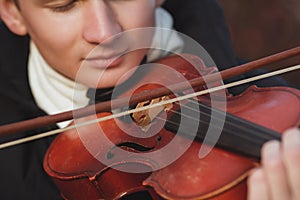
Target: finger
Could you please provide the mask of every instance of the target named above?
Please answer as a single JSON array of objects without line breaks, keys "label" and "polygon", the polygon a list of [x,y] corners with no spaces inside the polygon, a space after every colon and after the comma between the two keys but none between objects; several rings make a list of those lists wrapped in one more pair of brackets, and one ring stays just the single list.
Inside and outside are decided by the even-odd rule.
[{"label": "finger", "polygon": [[265,177],[261,168],[257,169],[255,169],[249,177],[248,180],[248,192],[247,199],[250,200],[268,200],[268,194]]},{"label": "finger", "polygon": [[290,194],[288,185],[288,181],[283,162],[281,157],[280,148],[280,143],[277,141],[270,141],[265,144],[262,149],[262,158],[263,172],[265,173],[267,186],[270,197],[270,199],[275,200],[291,199],[290,198]]},{"label": "finger", "polygon": [[286,131],[282,138],[283,148],[283,161],[284,161],[288,177],[288,180],[291,190],[292,199],[300,199],[300,190],[299,192],[300,186],[300,131],[297,129],[293,129]]}]

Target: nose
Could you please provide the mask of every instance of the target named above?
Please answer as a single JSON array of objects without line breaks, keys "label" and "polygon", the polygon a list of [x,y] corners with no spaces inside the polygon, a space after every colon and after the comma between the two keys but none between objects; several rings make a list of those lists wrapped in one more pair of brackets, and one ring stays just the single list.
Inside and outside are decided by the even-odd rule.
[{"label": "nose", "polygon": [[120,33],[122,29],[113,11],[110,6],[105,2],[107,1],[97,0],[90,0],[92,1],[88,1],[85,14],[84,19],[84,24],[83,35],[84,39],[90,43],[96,44],[100,44],[101,43],[105,40],[116,34]]}]

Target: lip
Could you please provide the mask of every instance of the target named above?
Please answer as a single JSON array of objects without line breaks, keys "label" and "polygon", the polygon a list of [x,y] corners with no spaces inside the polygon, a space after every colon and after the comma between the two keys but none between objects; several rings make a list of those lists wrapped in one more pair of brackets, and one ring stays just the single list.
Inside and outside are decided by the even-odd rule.
[{"label": "lip", "polygon": [[122,53],[117,53],[109,55],[104,55],[106,56],[100,55],[95,55],[91,57],[85,58],[84,59],[85,64],[91,67],[101,69],[109,68],[117,66],[123,61],[124,57],[124,51],[120,52]]}]

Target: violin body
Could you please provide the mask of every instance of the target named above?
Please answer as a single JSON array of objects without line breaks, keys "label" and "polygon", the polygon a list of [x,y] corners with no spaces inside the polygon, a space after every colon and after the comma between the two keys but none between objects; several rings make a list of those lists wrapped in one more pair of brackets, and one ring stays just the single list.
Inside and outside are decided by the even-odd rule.
[{"label": "violin body", "polygon": [[[62,193],[63,198],[72,200],[117,199],[229,199],[246,199],[246,180],[250,170],[259,164],[256,160],[227,151],[220,148],[212,148],[206,157],[199,159],[199,148],[209,148],[209,146],[185,137],[179,137],[172,132],[165,129],[163,124],[181,107],[174,104],[170,111],[159,112],[149,124],[143,124],[144,115],[140,115],[138,119],[132,120],[130,116],[116,118],[72,130],[59,135],[53,142],[46,153],[44,161],[44,169],[53,179]],[[258,88],[254,86],[238,96],[232,96],[226,93],[226,112],[281,133],[286,129],[293,126],[298,126],[300,122],[300,92],[294,89],[282,87],[266,88]],[[117,95],[121,97],[161,87],[165,84],[176,84],[178,80],[185,79],[189,80],[194,78],[215,72],[215,68],[207,68],[200,59],[194,56],[185,55],[183,56],[173,56],[161,60],[156,63],[169,66],[168,70],[163,70],[159,67],[148,67],[146,75],[140,77],[135,85],[128,91]],[[76,124],[92,119],[105,117],[113,114],[108,112],[75,120]],[[211,99],[210,94],[195,98],[198,102],[209,103]],[[162,151],[169,146],[170,142],[174,142],[166,152]],[[165,164],[165,160],[170,158],[174,160]],[[203,90],[206,86],[196,88],[196,90]],[[176,72],[170,75],[170,69]],[[168,97],[172,98],[175,94]],[[193,66],[197,66],[196,70]]]}]

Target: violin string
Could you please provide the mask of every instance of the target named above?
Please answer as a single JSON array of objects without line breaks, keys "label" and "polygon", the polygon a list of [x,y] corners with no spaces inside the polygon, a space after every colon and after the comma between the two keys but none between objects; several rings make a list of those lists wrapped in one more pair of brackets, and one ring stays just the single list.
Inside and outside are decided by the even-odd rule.
[{"label": "violin string", "polygon": [[[238,154],[254,158],[260,161],[260,153],[262,145],[267,141],[272,140],[280,140],[281,136],[280,134],[274,131],[232,115],[220,110],[215,110],[212,112],[221,112],[222,115],[226,113],[226,119],[221,118],[223,117],[218,118],[218,115],[210,115],[210,111],[211,107],[203,104],[200,104],[202,108],[203,106],[207,108],[206,112],[200,111],[202,118],[205,114],[208,119],[201,120],[187,116],[179,112],[175,111],[173,113],[179,113],[180,117],[188,118],[188,122],[178,125],[177,121],[172,121],[172,118],[167,120],[164,127],[175,134],[180,134],[184,137],[206,144],[210,146],[216,146],[220,148],[225,149]],[[197,126],[198,130],[190,130],[191,126]],[[212,130],[218,130],[216,131],[207,131],[207,126]],[[200,105],[195,99],[193,103]],[[211,118],[215,123],[210,123]],[[221,126],[217,124],[221,122]],[[181,105],[185,107],[187,105]]]},{"label": "violin string", "polygon": [[[252,135],[258,132],[254,131],[256,130],[250,129],[250,130],[246,128],[247,127],[241,125],[237,123],[235,123],[229,120],[225,122],[228,123],[229,127],[237,127],[230,133],[234,134],[236,131],[234,130],[238,130],[247,132],[252,131]],[[200,113],[203,117],[203,114],[205,117],[213,117],[210,119],[217,120],[224,120],[215,116],[220,116],[218,115],[213,115],[211,116],[210,113],[206,112],[200,111]],[[212,109],[211,107],[204,104],[199,104],[199,102],[195,100],[191,99],[187,100],[191,103],[198,105],[200,105],[208,110]],[[213,109],[213,112],[217,112],[223,116],[225,116],[223,115],[229,116],[232,118],[236,117],[235,116],[231,114],[221,110]],[[192,109],[192,110],[197,112],[198,111],[193,108],[189,108],[191,107],[183,104],[182,106],[186,107],[186,109]],[[246,138],[252,139],[252,137],[248,137]],[[263,134],[262,137],[267,135]],[[177,113],[178,114],[182,115],[183,114]],[[185,115],[185,117],[189,117],[187,116]],[[266,139],[268,138],[267,136]],[[259,126],[258,124],[257,126]],[[247,136],[246,134],[245,136]]]},{"label": "violin string", "polygon": [[[227,133],[229,133],[233,135],[244,139],[250,141],[255,142],[256,137],[251,137],[253,136],[257,136],[257,131],[256,131],[252,129],[247,129],[247,127],[241,125],[230,120],[226,120],[226,124],[230,126],[227,126],[234,129],[229,129],[225,127],[224,128],[223,130]],[[183,114],[177,111],[170,111],[176,114],[179,114],[184,117],[196,122],[197,126],[199,124],[209,125],[209,122],[204,121],[200,121],[199,119]],[[207,112],[200,111],[201,116],[207,117],[212,120],[223,120],[223,118],[219,118]],[[218,112],[222,115],[224,115],[229,116],[229,113],[227,113],[223,111],[214,109],[214,112]],[[194,111],[197,112],[199,111],[195,109],[183,104],[181,106]],[[260,134],[261,139],[269,139],[269,137],[265,134]],[[246,132],[249,134],[236,134],[237,130],[240,131]],[[193,100],[189,100],[190,102],[194,104],[199,105],[198,101]],[[168,123],[173,123],[171,124],[176,125],[176,122],[170,121],[172,120],[167,120]],[[208,109],[212,109],[210,107],[203,104],[200,106],[204,106]],[[213,125],[216,123],[211,124],[216,127],[218,126]],[[233,117],[231,114],[230,116]]]},{"label": "violin string", "polygon": [[122,112],[103,117],[89,121],[80,123],[63,128],[42,133],[36,135],[23,138],[12,141],[7,142],[0,144],[0,149],[6,148],[12,146],[35,140],[54,135],[79,127],[87,126],[92,124],[101,122],[106,121],[110,119],[117,118],[123,116],[129,115],[133,113],[150,109],[155,107],[159,107],[168,104],[172,104],[172,103],[202,95],[215,92],[221,90],[227,89],[236,86],[251,82],[269,77],[274,76],[293,71],[300,69],[300,65],[296,65],[283,69],[282,69],[264,74],[249,78],[230,83],[224,85],[211,88],[197,92],[172,99],[166,100],[153,104],[148,105],[143,107],[137,108],[131,110],[127,110]]},{"label": "violin string", "polygon": [[[230,134],[236,137],[241,138],[246,141],[255,142],[260,142],[261,140],[257,139],[256,141],[257,137],[251,137],[257,135],[256,131],[252,129],[247,129],[247,127],[241,125],[230,120],[226,120],[226,124],[229,125],[222,128],[224,129],[222,129],[225,133]],[[207,121],[202,121],[196,118],[184,114],[177,111],[172,110],[171,112],[177,114],[184,117],[190,121],[194,121],[194,124],[200,127],[203,125],[203,127],[208,127],[206,126],[211,124]],[[224,118],[219,118],[207,112],[200,111],[199,113],[201,114],[200,119],[202,115],[202,117],[206,117],[211,120],[218,120],[219,123],[221,119],[222,121],[223,119]],[[194,109],[189,106],[185,105],[181,105],[181,106],[194,111],[198,113],[198,110]],[[226,115],[228,116],[230,114],[223,112],[225,111],[215,110],[214,108],[214,112],[218,112],[222,115]],[[262,134],[258,136],[263,137],[259,139],[269,139],[266,134]],[[176,126],[178,124],[177,123],[171,120],[167,120],[167,122]],[[199,103],[193,100],[188,100],[192,103],[199,105]],[[220,128],[217,126],[215,126],[215,123],[212,123],[211,126],[216,128]],[[238,134],[237,131],[242,132],[244,133],[242,134]],[[155,118],[163,120],[163,118],[159,117]],[[211,109],[211,108],[207,106],[207,109]],[[201,106],[206,106],[202,104],[201,104]],[[184,125],[180,125],[183,126],[184,129]]]}]

